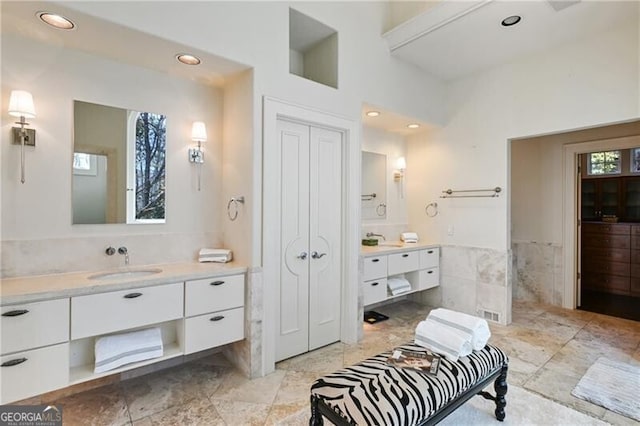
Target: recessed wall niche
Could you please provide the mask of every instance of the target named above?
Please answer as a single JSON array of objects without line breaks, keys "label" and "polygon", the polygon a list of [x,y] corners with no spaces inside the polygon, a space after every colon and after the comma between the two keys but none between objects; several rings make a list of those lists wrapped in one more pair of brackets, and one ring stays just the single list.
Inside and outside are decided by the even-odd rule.
[{"label": "recessed wall niche", "polygon": [[337,31],[318,21],[293,9],[289,9],[289,37],[290,59],[290,73],[334,88],[338,88],[338,35]]}]

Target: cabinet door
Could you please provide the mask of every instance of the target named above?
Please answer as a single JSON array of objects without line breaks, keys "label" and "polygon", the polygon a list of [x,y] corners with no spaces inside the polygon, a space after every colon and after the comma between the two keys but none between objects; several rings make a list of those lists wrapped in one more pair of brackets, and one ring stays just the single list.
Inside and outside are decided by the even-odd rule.
[{"label": "cabinet door", "polygon": [[620,180],[617,178],[607,178],[599,181],[600,191],[600,202],[599,215],[601,219],[604,216],[620,216],[619,208],[620,204]]},{"label": "cabinet door", "polygon": [[583,179],[581,182],[581,217],[583,221],[593,221],[598,219],[597,196],[596,179]]},{"label": "cabinet door", "polygon": [[624,221],[635,222],[640,221],[640,177],[631,177],[624,180],[624,212],[623,217]]}]

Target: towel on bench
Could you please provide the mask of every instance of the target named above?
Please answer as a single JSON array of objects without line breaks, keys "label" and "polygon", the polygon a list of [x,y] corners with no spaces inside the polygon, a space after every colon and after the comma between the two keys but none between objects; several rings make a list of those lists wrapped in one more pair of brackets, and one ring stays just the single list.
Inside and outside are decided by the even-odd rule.
[{"label": "towel on bench", "polygon": [[486,320],[471,315],[442,308],[438,308],[431,311],[427,317],[427,319],[458,330],[469,336],[473,350],[482,350],[491,336],[490,330]]},{"label": "towel on bench", "polygon": [[472,345],[469,335],[459,330],[429,319],[419,323],[416,329],[415,336],[415,344],[431,350],[446,357],[453,362],[457,361],[459,357],[467,356],[472,353]]}]

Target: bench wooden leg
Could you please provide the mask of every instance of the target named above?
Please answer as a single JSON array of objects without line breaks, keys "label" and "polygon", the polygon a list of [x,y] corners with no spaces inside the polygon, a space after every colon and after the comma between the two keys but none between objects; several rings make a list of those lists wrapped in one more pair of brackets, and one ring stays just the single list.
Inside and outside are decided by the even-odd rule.
[{"label": "bench wooden leg", "polygon": [[506,399],[505,396],[507,392],[508,388],[507,383],[507,376],[508,366],[504,365],[499,376],[496,379],[494,383],[494,388],[496,393],[495,400],[496,405],[495,414],[497,420],[502,421],[504,420],[505,416]]},{"label": "bench wooden leg", "polygon": [[311,411],[311,416],[309,422],[309,426],[323,426],[324,422],[323,421],[323,417],[319,410],[318,403],[318,399],[311,395],[310,401]]}]

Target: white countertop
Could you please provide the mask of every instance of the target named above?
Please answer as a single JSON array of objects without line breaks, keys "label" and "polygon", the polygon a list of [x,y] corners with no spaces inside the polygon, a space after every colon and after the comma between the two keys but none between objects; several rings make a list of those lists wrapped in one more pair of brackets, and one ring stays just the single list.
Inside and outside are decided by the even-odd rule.
[{"label": "white countertop", "polygon": [[361,246],[361,255],[366,257],[369,256],[384,254],[391,254],[395,252],[400,252],[423,249],[439,247],[439,245],[427,242],[407,243],[400,241],[384,241],[375,246]]},{"label": "white countertop", "polygon": [[[145,287],[189,280],[236,274],[247,272],[248,268],[235,262],[223,263],[210,263],[185,262],[179,263],[144,265],[139,265],[103,271],[91,271],[0,279],[0,305],[7,305],[90,294],[111,291],[122,290],[139,287]],[[135,277],[126,277],[114,279],[89,279],[90,276],[104,272],[119,272],[134,271],[143,269],[161,269],[161,272],[150,275]]]}]

